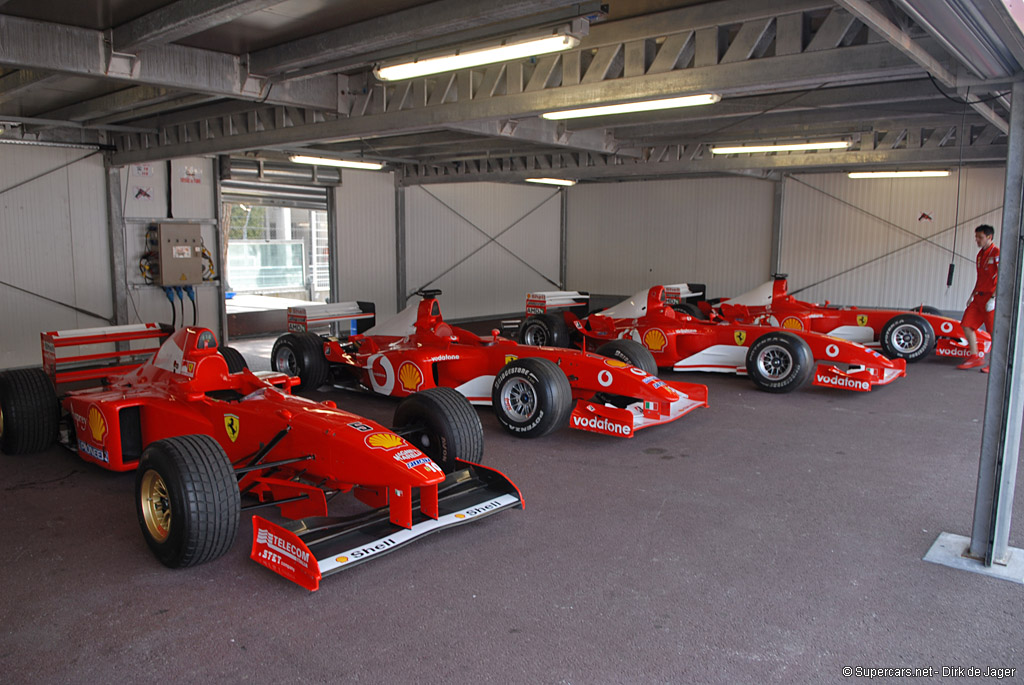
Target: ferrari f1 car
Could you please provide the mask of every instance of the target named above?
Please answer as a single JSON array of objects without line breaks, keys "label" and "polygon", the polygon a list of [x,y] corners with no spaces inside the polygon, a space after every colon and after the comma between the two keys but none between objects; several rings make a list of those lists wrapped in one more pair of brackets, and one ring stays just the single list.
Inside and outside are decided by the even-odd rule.
[{"label": "ferrari f1 car", "polygon": [[[591,349],[613,340],[631,339],[642,343],[652,354],[658,367],[681,371],[703,371],[747,374],[757,387],[768,392],[783,393],[795,390],[812,378],[814,385],[865,392],[905,375],[905,360],[891,360],[859,344],[811,332],[722,321],[705,321],[675,310],[670,304],[683,301],[692,293],[686,284],[667,286],[655,286],[600,312],[587,314],[589,298],[585,293],[566,291],[533,293],[527,296],[527,316],[518,326],[517,337],[522,343],[570,346]],[[814,368],[815,359],[821,362]]]},{"label": "ferrari f1 car", "polygon": [[[421,300],[390,319],[366,329],[373,317],[366,303],[343,303],[290,313],[290,332],[281,336],[272,348],[272,368],[302,378],[302,387],[315,388],[329,381],[399,398],[431,388],[452,388],[476,405],[491,405],[502,427],[515,436],[530,438],[543,436],[569,423],[574,428],[608,435],[632,437],[637,430],[675,420],[697,408],[707,406],[707,387],[699,384],[666,382],[657,378],[653,356],[639,344],[626,340],[611,340],[596,348],[597,354],[547,347],[525,346],[499,336],[496,330],[487,338],[444,322],[437,299],[439,290],[420,291]],[[348,322],[350,337],[321,336],[307,330],[309,320]]]},{"label": "ferrari f1 car", "polygon": [[[154,324],[43,334],[44,369],[9,370],[0,374],[0,446],[6,454],[38,453],[57,440],[85,460],[111,471],[136,471],[135,496],[138,521],[147,544],[160,561],[170,567],[187,567],[217,558],[234,544],[241,511],[276,505],[290,524],[281,526],[254,515],[252,559],[310,590],[318,589],[320,578],[397,548],[421,536],[523,504],[517,488],[499,472],[478,465],[482,455],[482,429],[476,412],[460,395],[442,387],[409,396],[396,408],[393,430],[335,407],[333,402],[318,403],[289,393],[298,380],[281,373],[253,374],[235,349],[219,349],[212,331],[194,326],[171,332]],[[94,353],[58,358],[58,348],[118,343],[122,349],[135,340],[169,336],[158,348]],[[352,516],[328,518],[328,501],[334,494],[350,492],[372,509]],[[103,386],[69,391],[58,399],[56,389],[72,381],[101,380]],[[98,360],[115,361],[100,370],[80,367]],[[139,356],[150,358],[137,366]]]},{"label": "ferrari f1 car", "polygon": [[[900,358],[913,363],[925,357],[933,350],[938,357],[968,357],[969,351],[962,324],[954,319],[943,316],[936,310],[926,307],[905,311],[832,305],[827,301],[822,305],[801,301],[788,294],[788,281],[786,275],[777,275],[774,279],[738,297],[719,300],[714,307],[709,302],[700,302],[696,305],[705,317],[717,314],[730,321],[771,325],[793,330],[804,330],[823,333],[880,349],[889,358]],[[987,354],[991,347],[991,336],[983,331],[977,331],[979,349]]]}]

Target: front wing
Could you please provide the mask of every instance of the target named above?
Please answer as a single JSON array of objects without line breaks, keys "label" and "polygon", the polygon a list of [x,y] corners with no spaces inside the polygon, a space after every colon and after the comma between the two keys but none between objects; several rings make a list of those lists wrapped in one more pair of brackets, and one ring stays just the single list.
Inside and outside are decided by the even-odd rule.
[{"label": "front wing", "polygon": [[679,399],[673,402],[651,402],[639,401],[621,408],[591,400],[578,400],[570,418],[570,426],[576,429],[608,435],[631,438],[637,430],[674,421],[700,407],[707,407],[707,386],[696,384],[661,381],[675,390],[679,395]]},{"label": "front wing", "polygon": [[257,516],[253,516],[253,542],[251,559],[311,591],[316,591],[322,578],[399,548],[419,538],[446,528],[473,522],[505,509],[524,506],[523,498],[514,484],[500,472],[485,466],[467,464],[465,468],[448,475],[438,489],[438,516],[435,520],[424,514],[415,506],[411,528],[404,528],[391,523],[387,507],[356,516],[322,519],[307,519],[280,526]]},{"label": "front wing", "polygon": [[900,359],[894,368],[861,366],[842,369],[834,365],[823,363],[818,364],[813,375],[812,385],[836,389],[845,389],[853,391],[868,392],[875,386],[887,385],[900,377],[905,376],[905,360]]}]

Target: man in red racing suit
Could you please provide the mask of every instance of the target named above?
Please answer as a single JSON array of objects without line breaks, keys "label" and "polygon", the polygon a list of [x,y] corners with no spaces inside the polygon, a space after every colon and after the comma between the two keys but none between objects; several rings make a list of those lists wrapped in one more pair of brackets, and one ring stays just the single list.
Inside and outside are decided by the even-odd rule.
[{"label": "man in red racing suit", "polygon": [[976,243],[980,249],[976,259],[977,279],[962,319],[962,323],[968,343],[970,355],[958,368],[967,369],[983,366],[982,372],[988,372],[988,365],[983,353],[978,352],[976,331],[983,325],[991,335],[993,329],[995,302],[995,295],[998,278],[999,249],[994,243],[994,228],[989,225],[979,225],[975,231]]}]

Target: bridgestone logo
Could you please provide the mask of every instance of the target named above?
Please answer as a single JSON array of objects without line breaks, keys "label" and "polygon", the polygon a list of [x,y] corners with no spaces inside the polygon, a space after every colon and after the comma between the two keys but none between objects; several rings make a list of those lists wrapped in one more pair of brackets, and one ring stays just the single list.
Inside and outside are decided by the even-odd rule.
[{"label": "bridgestone logo", "polygon": [[257,543],[265,545],[270,549],[304,565],[308,563],[310,556],[309,552],[302,549],[264,529],[259,529],[257,535]]},{"label": "bridgestone logo", "polygon": [[578,428],[588,428],[596,430],[602,430],[622,435],[629,435],[632,429],[628,426],[616,423],[603,418],[598,418],[594,417],[588,418],[573,416],[572,419],[574,426]]},{"label": "bridgestone logo", "polygon": [[823,376],[819,374],[816,377],[817,382],[823,384],[835,387],[856,389],[863,390],[870,390],[870,383],[851,379],[843,377],[839,377]]}]

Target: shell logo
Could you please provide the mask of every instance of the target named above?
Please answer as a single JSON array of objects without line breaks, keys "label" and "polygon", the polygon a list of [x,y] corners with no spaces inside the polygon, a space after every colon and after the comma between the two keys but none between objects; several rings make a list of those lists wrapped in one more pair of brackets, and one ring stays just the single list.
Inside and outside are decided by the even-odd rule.
[{"label": "shell logo", "polygon": [[627,367],[627,363],[616,359],[607,358],[603,361],[607,366],[615,368],[623,368]]},{"label": "shell logo", "polygon": [[343,564],[347,563],[350,559],[346,556],[340,556],[336,558],[337,563]]},{"label": "shell logo", "polygon": [[796,317],[786,317],[782,322],[780,327],[791,330],[803,330],[804,328],[802,321]]},{"label": "shell logo", "polygon": [[649,349],[655,352],[659,352],[665,349],[668,341],[664,332],[659,329],[650,329],[643,335],[643,344]]},{"label": "shell logo", "polygon": [[95,406],[91,406],[89,410],[88,419],[88,426],[94,441],[103,446],[105,437],[107,433],[107,428],[106,423],[101,411]]},{"label": "shell logo", "polygon": [[734,339],[737,345],[741,346],[745,343],[747,335],[746,336],[746,331],[740,330],[736,330],[738,331],[734,331]]},{"label": "shell logo", "polygon": [[420,389],[423,383],[423,375],[421,371],[414,363],[406,361],[399,368],[398,375],[398,379],[403,389],[409,392],[414,392]]},{"label": "shell logo", "polygon": [[399,436],[393,433],[373,433],[366,438],[365,442],[369,447],[377,449],[393,449],[403,444],[404,440]]},{"label": "shell logo", "polygon": [[463,519],[467,517],[463,514],[456,514],[455,517],[457,519]]},{"label": "shell logo", "polygon": [[859,314],[856,318],[856,322],[858,326],[866,326],[868,323],[868,316],[864,314]]}]

